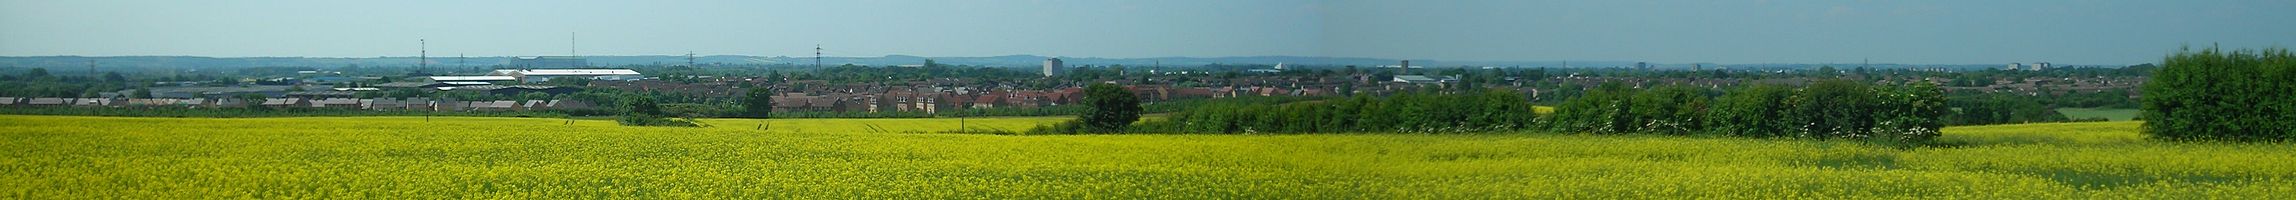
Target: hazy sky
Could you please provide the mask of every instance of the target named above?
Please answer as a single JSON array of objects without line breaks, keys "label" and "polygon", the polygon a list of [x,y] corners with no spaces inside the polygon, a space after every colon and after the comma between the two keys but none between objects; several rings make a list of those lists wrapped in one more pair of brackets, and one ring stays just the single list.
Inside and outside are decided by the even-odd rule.
[{"label": "hazy sky", "polygon": [[428,39],[431,56],[519,56],[568,54],[568,33],[577,33],[581,55],[678,55],[690,51],[705,55],[810,56],[816,43],[830,56],[989,56],[1023,54],[1082,57],[1233,56],[1287,55],[1462,60],[1602,60],[1663,62],[1772,63],[1856,62],[1865,58],[1884,63],[1968,64],[2048,61],[2061,64],[2127,64],[2151,62],[2185,44],[2247,48],[2296,45],[2296,0],[2101,1],[1788,1],[1742,0],[1698,1],[1289,1],[1160,0],[1156,1],[899,1],[877,0],[833,1],[198,1],[0,0],[0,56],[78,55],[143,55],[360,57],[416,55],[419,39]]}]

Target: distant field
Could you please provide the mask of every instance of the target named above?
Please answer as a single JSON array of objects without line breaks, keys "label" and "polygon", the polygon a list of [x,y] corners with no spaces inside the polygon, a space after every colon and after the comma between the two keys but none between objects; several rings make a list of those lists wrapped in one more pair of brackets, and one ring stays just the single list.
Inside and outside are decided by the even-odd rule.
[{"label": "distant field", "polygon": [[[1905,198],[2002,199],[2296,199],[2296,149],[2284,144],[2186,144],[2149,142],[2134,134],[2134,122],[2040,124],[1945,128],[1950,148],[1898,149],[1834,141],[1639,136],[1350,134],[1344,135],[1112,135],[1028,136],[884,133],[951,129],[956,119],[772,119],[771,130],[756,130],[761,120],[711,119],[711,128],[622,127],[609,121],[579,120],[567,126],[564,119],[372,117],[214,119],[0,116],[0,199],[72,199],[353,198],[398,199],[788,198],[937,199],[955,198],[1160,199],[1603,199],[1630,198],[1824,199]],[[1021,129],[1063,118],[967,118],[965,125]]]},{"label": "distant field", "polygon": [[2099,117],[2106,118],[2112,121],[2130,121],[2138,115],[2141,111],[2137,109],[2122,109],[2100,108],[2058,108],[2057,111],[2072,119],[2078,119]]}]

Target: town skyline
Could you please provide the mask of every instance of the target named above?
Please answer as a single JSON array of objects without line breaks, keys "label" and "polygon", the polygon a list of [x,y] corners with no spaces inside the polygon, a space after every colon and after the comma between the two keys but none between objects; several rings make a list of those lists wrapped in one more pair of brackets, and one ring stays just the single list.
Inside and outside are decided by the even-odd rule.
[{"label": "town skyline", "polygon": [[0,56],[383,57],[413,57],[426,44],[431,56],[676,55],[682,54],[811,57],[817,44],[828,57],[915,55],[931,57],[980,57],[1014,55],[1120,58],[1280,56],[1345,57],[1471,61],[1645,61],[1663,63],[1854,63],[1870,60],[1903,63],[1965,64],[2027,62],[2118,64],[2149,63],[2180,46],[2242,48],[2291,45],[2296,27],[2235,25],[2256,19],[2296,19],[2296,14],[2271,11],[2296,9],[2296,3],[2281,1],[2152,2],[2142,1],[1870,2],[1677,1],[1609,2],[1450,1],[1446,2],[1328,1],[993,1],[971,2],[899,1],[836,2],[708,1],[642,2],[399,2],[379,3],[232,1],[200,2],[132,1],[0,1],[0,52]]}]

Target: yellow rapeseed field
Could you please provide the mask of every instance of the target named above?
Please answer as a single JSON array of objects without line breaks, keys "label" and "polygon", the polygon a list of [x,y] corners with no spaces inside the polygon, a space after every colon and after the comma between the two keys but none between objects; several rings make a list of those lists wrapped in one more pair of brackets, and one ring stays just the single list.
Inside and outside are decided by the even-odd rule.
[{"label": "yellow rapeseed field", "polygon": [[[1378,134],[1318,135],[1082,135],[1026,136],[918,133],[955,129],[955,119],[710,119],[708,128],[622,127],[607,121],[513,118],[352,117],[225,119],[0,116],[0,199],[202,199],[225,198],[306,199],[576,199],[608,198],[861,199],[1604,199],[1622,198],[1817,199],[1914,198],[1931,199],[2182,199],[2195,198],[2296,199],[2296,148],[2283,144],[2193,144],[2152,142],[2128,137],[2137,124],[2121,122],[1946,128],[1949,147],[1898,149],[1849,142],[1771,139],[1530,134],[1444,135]],[[1060,118],[969,118],[964,125],[1020,130]]]}]

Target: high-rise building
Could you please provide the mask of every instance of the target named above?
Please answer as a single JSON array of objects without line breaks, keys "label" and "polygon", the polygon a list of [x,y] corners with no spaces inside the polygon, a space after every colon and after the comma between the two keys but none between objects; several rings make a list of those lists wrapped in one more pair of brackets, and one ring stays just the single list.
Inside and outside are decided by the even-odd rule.
[{"label": "high-rise building", "polygon": [[2045,62],[2038,62],[2027,66],[2031,68],[2028,70],[2035,71],[2042,71],[2050,67],[2051,63]]},{"label": "high-rise building", "polygon": [[1399,71],[1398,75],[1404,75],[1409,74],[1408,70],[1411,66],[1408,60],[1401,60],[1399,66],[1398,65]]},{"label": "high-rise building", "polygon": [[2019,70],[2024,67],[2022,63],[2009,63],[2004,70],[2010,71]]},{"label": "high-rise building", "polygon": [[1049,58],[1044,61],[1043,66],[1042,72],[1045,77],[1050,77],[1059,76],[1062,72],[1064,65],[1063,61],[1057,58]]}]

